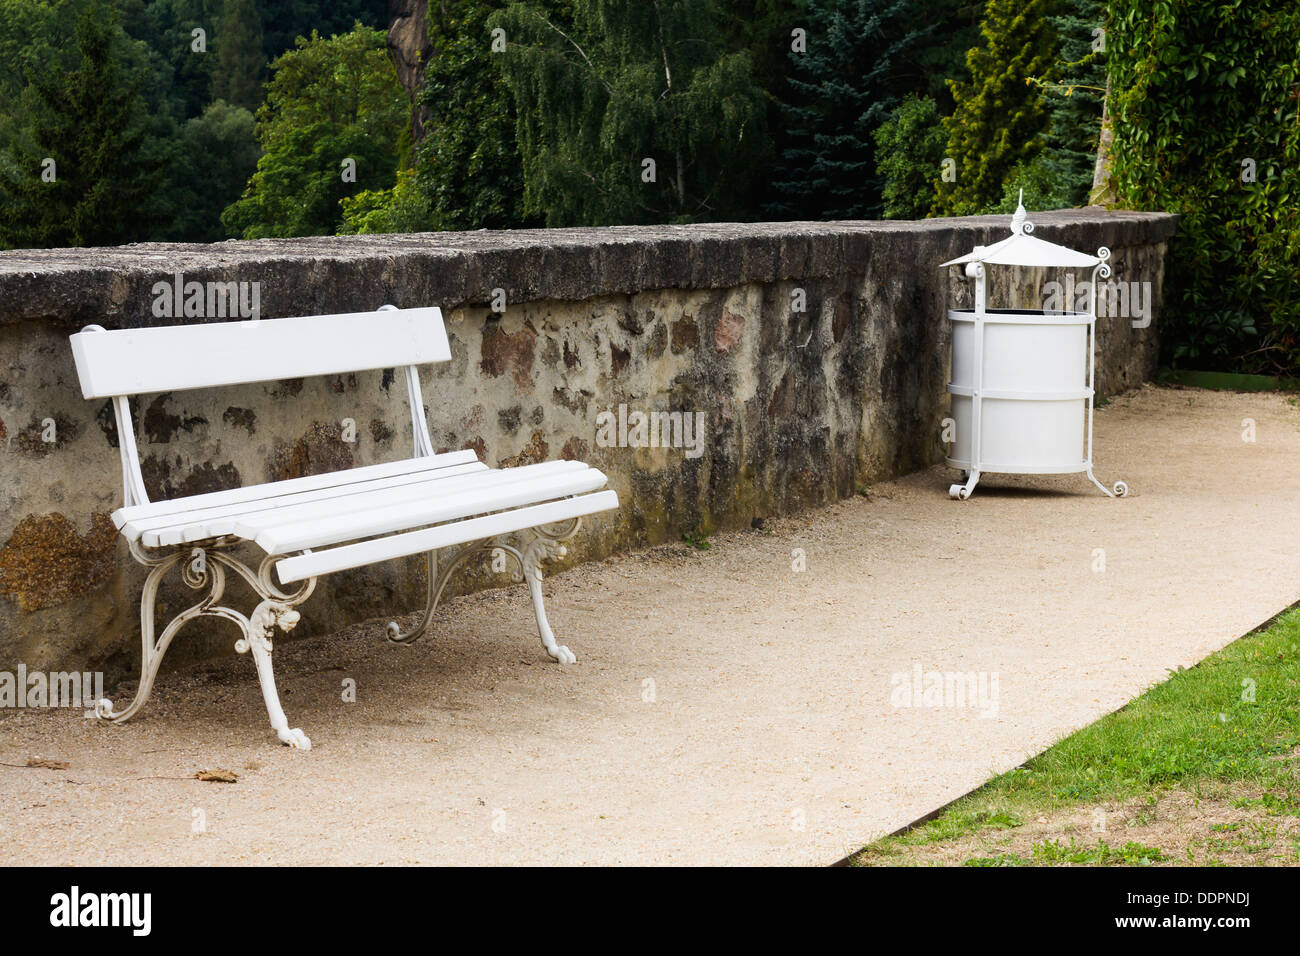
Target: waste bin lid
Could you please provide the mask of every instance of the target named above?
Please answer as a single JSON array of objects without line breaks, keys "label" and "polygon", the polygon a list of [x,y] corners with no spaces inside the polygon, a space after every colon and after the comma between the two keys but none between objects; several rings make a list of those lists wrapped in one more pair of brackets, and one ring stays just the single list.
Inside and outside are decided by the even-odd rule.
[{"label": "waste bin lid", "polygon": [[1026,220],[1022,189],[1021,201],[1012,217],[1010,236],[990,246],[975,246],[970,253],[941,264],[940,268],[974,262],[993,264],[1047,267],[1093,267],[1103,262],[1107,255],[1094,256],[1031,236],[1034,225]]}]

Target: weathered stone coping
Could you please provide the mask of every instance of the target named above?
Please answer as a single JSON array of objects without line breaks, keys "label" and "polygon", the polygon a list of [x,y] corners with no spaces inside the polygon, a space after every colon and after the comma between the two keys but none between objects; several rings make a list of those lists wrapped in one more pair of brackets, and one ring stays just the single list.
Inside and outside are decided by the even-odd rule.
[{"label": "weathered stone coping", "polygon": [[[0,325],[37,319],[75,327],[91,323],[131,326],[168,323],[151,315],[152,285],[180,271],[188,281],[260,281],[262,317],[369,310],[388,300],[403,306],[437,304],[447,309],[488,304],[493,289],[502,288],[510,304],[548,300],[572,301],[658,289],[709,289],[862,272],[882,244],[897,242],[902,234],[920,234],[951,256],[1004,237],[1009,219],[1006,215],[905,221],[734,223],[321,237],[196,244],[141,243],[119,247],[0,251]],[[1174,234],[1178,217],[1161,213],[1111,211],[1094,207],[1030,214],[1041,238],[1090,251],[1102,244],[1118,247],[1164,242]]]}]

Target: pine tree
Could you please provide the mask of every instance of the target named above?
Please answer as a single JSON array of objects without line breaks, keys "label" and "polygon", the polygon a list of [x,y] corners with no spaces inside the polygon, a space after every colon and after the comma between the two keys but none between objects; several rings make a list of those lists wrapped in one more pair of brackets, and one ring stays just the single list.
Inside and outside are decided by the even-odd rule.
[{"label": "pine tree", "polygon": [[22,96],[26,121],[0,167],[0,246],[21,247],[104,245],[138,239],[159,211],[152,199],[161,173],[173,159],[167,144],[153,139],[140,90],[151,77],[119,25],[116,8],[93,0],[78,14],[73,34],[78,64],[70,71],[55,67],[31,76]]},{"label": "pine tree", "polygon": [[1059,44],[1057,58],[1045,95],[1050,113],[1050,122],[1043,153],[1039,160],[1050,180],[1059,183],[1064,204],[1074,206],[1086,204],[1093,180],[1100,129],[1105,80],[1104,36],[1096,32],[1104,27],[1105,7],[1103,0],[1060,0],[1057,12],[1050,17]]},{"label": "pine tree", "polygon": [[970,82],[951,81],[956,111],[943,122],[948,132],[947,158],[955,162],[955,179],[940,178],[934,212],[943,215],[964,215],[978,213],[1001,200],[1007,179],[1019,167],[1033,160],[1042,149],[1049,118],[1040,88],[1031,81],[1046,75],[1053,61],[1055,43],[1050,23],[1046,18],[1047,0],[989,0],[981,27],[983,44],[972,48],[966,56]]},{"label": "pine tree", "polygon": [[718,0],[572,0],[573,24],[567,29],[543,8],[518,2],[489,20],[489,26],[504,28],[509,45],[500,62],[517,110],[517,138],[525,177],[525,212],[544,217],[548,225],[707,221],[742,217],[755,169],[752,161],[764,140],[764,103],[748,51],[723,52],[718,41],[722,20]]},{"label": "pine tree", "polygon": [[769,215],[782,218],[857,219],[878,217],[882,213],[884,180],[877,172],[875,132],[898,104],[902,94],[917,82],[907,67],[935,35],[939,22],[918,25],[918,12],[928,5],[914,0],[808,0],[802,11],[801,24],[806,31],[806,51],[791,50],[790,96],[782,106],[784,145],[774,170],[773,199],[766,209]]}]

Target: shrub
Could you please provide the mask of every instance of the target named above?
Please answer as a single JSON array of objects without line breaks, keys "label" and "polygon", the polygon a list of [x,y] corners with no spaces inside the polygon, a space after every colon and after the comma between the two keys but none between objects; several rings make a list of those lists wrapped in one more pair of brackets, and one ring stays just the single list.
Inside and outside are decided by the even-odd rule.
[{"label": "shrub", "polygon": [[1114,139],[1111,155],[1112,184],[1122,207],[1172,211],[1183,215],[1177,236],[1171,241],[1161,322],[1166,362],[1212,370],[1294,373],[1300,365],[1300,11],[1291,0],[1230,0],[1218,3],[1112,0],[1107,41]]}]

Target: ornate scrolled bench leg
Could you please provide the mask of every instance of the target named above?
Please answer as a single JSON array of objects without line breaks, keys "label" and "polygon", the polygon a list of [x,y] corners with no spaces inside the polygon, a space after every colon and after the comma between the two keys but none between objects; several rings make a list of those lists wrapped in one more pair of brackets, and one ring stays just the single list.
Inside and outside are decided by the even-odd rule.
[{"label": "ornate scrolled bench leg", "polygon": [[555,638],[546,615],[542,585],[542,562],[564,557],[568,551],[560,542],[569,538],[577,531],[581,519],[572,519],[572,525],[558,532],[551,529],[555,526],[542,526],[531,530],[535,537],[523,549],[521,560],[524,577],[529,587],[540,638],[549,656],[561,664],[576,664],[576,657],[567,646],[559,645]]},{"label": "ornate scrolled bench leg", "polygon": [[[160,557],[150,556],[132,546],[133,554],[151,569],[147,577],[142,591],[140,616],[141,650],[141,674],[133,700],[124,711],[115,711],[111,701],[103,697],[94,704],[94,715],[100,722],[120,724],[132,718],[148,700],[163,658],[174,635],[186,621],[202,613],[202,602],[179,615],[168,626],[159,639],[155,641],[155,608],[157,592],[163,576],[178,563],[190,555],[187,551],[177,552]],[[187,582],[194,580],[187,574]]]},{"label": "ornate scrolled bench leg", "polygon": [[289,728],[287,718],[281,706],[274,678],[271,655],[273,647],[271,637],[276,625],[288,633],[300,619],[300,613],[286,605],[270,600],[263,600],[248,619],[246,637],[236,642],[235,649],[238,653],[251,652],[256,668],[262,693],[270,722],[280,741],[295,749],[311,750],[311,741],[300,728]]},{"label": "ornate scrolled bench leg", "polygon": [[388,642],[405,645],[413,643],[427,632],[442,595],[452,574],[487,546],[487,539],[466,543],[448,560],[439,562],[437,550],[427,554],[428,563],[426,603],[419,622],[411,630],[403,632],[395,621],[389,622],[386,629]]},{"label": "ornate scrolled bench leg", "polygon": [[[131,553],[143,564],[151,568],[143,589],[141,604],[141,627],[142,649],[141,679],[132,703],[122,712],[114,711],[111,701],[103,699],[96,703],[94,715],[104,722],[122,723],[138,712],[148,699],[164,655],[176,633],[188,621],[201,616],[221,617],[239,626],[241,634],[234,647],[238,653],[252,652],[268,714],[278,739],[296,749],[310,750],[310,741],[300,729],[289,729],[275,686],[271,662],[271,636],[276,626],[287,632],[301,619],[294,607],[309,598],[317,580],[311,577],[290,594],[281,590],[271,581],[270,572],[281,556],[266,556],[256,572],[225,551],[235,543],[221,539],[200,547],[189,547],[158,555],[132,541]],[[208,595],[179,614],[168,624],[159,639],[154,640],[156,594],[164,574],[181,563],[183,582],[193,590],[209,589]],[[249,617],[221,604],[228,570],[237,573],[262,600]]]},{"label": "ornate scrolled bench leg", "polygon": [[576,656],[567,647],[558,644],[547,619],[542,588],[542,562],[565,556],[567,550],[560,542],[573,536],[580,526],[580,519],[570,519],[555,525],[542,526],[518,533],[532,537],[521,549],[506,543],[509,534],[467,543],[447,560],[439,561],[435,551],[428,555],[429,565],[426,604],[420,620],[411,630],[403,632],[395,621],[387,625],[387,638],[390,643],[411,644],[426,632],[451,575],[476,555],[491,554],[500,551],[515,559],[529,588],[540,637],[544,647],[551,658],[563,664],[576,663]]}]

